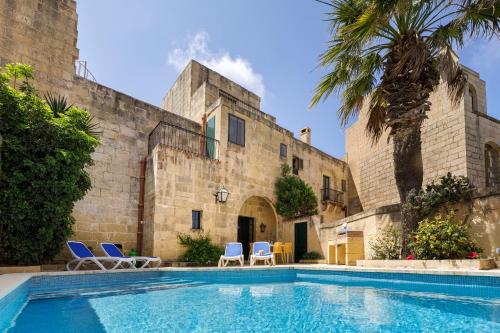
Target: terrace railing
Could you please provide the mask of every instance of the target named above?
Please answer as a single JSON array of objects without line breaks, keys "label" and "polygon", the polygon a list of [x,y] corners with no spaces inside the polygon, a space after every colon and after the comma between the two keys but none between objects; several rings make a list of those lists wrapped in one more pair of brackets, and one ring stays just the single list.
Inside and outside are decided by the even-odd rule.
[{"label": "terrace railing", "polygon": [[160,122],[149,135],[148,144],[148,152],[151,153],[155,147],[159,145],[173,149],[185,152],[194,156],[215,160],[219,160],[219,141],[196,132],[184,128],[179,126],[164,122]]},{"label": "terrace railing", "polygon": [[322,202],[328,202],[340,204],[344,205],[345,203],[345,196],[344,192],[329,188],[324,188],[322,189],[321,190],[321,194]]}]

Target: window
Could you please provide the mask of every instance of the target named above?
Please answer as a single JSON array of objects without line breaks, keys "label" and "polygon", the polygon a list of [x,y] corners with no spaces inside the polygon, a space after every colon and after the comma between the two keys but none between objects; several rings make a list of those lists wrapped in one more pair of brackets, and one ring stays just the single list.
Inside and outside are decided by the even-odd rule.
[{"label": "window", "polygon": [[192,229],[197,229],[195,230],[201,229],[201,213],[203,212],[194,210],[192,212]]},{"label": "window", "polygon": [[294,175],[298,175],[299,171],[303,169],[303,160],[299,158],[296,156],[294,156],[292,162],[292,170]]},{"label": "window", "polygon": [[330,187],[330,177],[323,175],[323,188],[325,189],[329,189]]},{"label": "window", "polygon": [[325,201],[330,199],[330,177],[323,175],[323,178],[322,201]]},{"label": "window", "polygon": [[206,126],[206,156],[210,158],[211,159],[215,159],[216,153],[215,148],[215,116],[213,116],[207,121]]},{"label": "window", "polygon": [[286,158],[287,156],[287,145],[286,145],[282,143],[280,143],[280,158]]},{"label": "window", "polygon": [[348,191],[347,190],[347,184],[346,180],[341,180],[341,190],[344,192]]},{"label": "window", "polygon": [[470,100],[470,106],[472,111],[474,112],[478,112],[477,97],[476,89],[475,89],[473,85],[469,83],[469,87],[468,92]]},{"label": "window", "polygon": [[485,179],[486,187],[497,188],[495,187],[500,186],[500,158],[499,153],[500,149],[496,148],[493,144],[487,143],[485,146]]},{"label": "window", "polygon": [[229,114],[229,123],[228,138],[229,142],[237,144],[243,146],[245,146],[245,121],[242,119],[235,116],[231,114]]}]

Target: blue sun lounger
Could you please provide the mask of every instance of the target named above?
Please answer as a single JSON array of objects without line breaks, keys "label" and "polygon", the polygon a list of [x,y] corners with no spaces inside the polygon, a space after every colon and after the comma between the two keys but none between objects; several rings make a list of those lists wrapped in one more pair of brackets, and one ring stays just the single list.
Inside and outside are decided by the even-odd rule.
[{"label": "blue sun lounger", "polygon": [[127,258],[133,258],[137,262],[143,262],[143,264],[139,267],[140,269],[145,268],[150,264],[155,263],[155,269],[161,265],[161,258],[153,256],[134,256],[130,257],[124,256],[120,249],[116,245],[112,243],[101,243],[100,245],[105,254],[110,257]]},{"label": "blue sun lounger", "polygon": [[[108,269],[103,265],[106,263],[111,263],[113,266],[109,269],[113,270],[120,267],[127,268],[131,268],[135,267],[135,261],[133,258],[111,257],[108,256],[104,257],[96,257],[82,242],[72,241],[67,241],[67,245],[71,253],[75,259],[68,262],[66,266],[67,270],[78,270],[82,265],[88,264],[92,264],[96,265],[99,269],[104,270]],[[75,267],[71,269],[71,264],[77,263]]]}]

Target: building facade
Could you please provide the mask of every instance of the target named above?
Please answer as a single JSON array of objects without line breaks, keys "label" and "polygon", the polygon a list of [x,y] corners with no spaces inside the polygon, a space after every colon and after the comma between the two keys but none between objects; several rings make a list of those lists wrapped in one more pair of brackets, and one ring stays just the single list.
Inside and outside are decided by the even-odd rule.
[{"label": "building facade", "polygon": [[[85,69],[79,75],[75,74],[75,62],[78,58],[76,1],[71,0],[37,0],[33,1],[0,1],[0,66],[14,61],[31,64],[35,71],[35,85],[41,93],[52,92],[66,96],[74,104],[86,109],[94,116],[102,131],[101,144],[93,155],[95,164],[88,170],[94,186],[84,199],[76,204],[74,214],[76,221],[73,238],[82,241],[98,250],[98,242],[110,241],[122,245],[125,251],[141,246],[143,254],[160,256],[167,260],[176,260],[183,251],[176,240],[179,233],[208,233],[216,243],[240,240],[248,247],[248,242],[262,240],[287,241],[294,243],[296,259],[305,251],[326,252],[326,242],[333,237],[339,225],[346,222],[370,235],[376,234],[382,225],[398,220],[397,196],[393,175],[391,143],[384,137],[373,147],[364,134],[365,118],[362,114],[357,122],[346,131],[346,158],[338,159],[318,150],[310,144],[311,130],[305,127],[297,138],[288,130],[278,125],[276,118],[260,110],[260,97],[195,61],[191,61],[164,97],[162,107],[154,106],[97,83]],[[478,187],[497,188],[499,180],[499,166],[500,126],[498,121],[486,114],[485,84],[474,71],[467,70],[469,86],[462,102],[457,105],[451,105],[443,86],[431,96],[432,109],[423,129],[424,182],[431,181],[449,171],[469,176]],[[286,221],[276,213],[274,185],[283,163],[288,163],[296,174],[313,188],[319,203],[317,216]],[[223,187],[230,192],[227,202],[217,202],[214,195]],[[489,225],[493,240],[500,235],[498,223]]]}]

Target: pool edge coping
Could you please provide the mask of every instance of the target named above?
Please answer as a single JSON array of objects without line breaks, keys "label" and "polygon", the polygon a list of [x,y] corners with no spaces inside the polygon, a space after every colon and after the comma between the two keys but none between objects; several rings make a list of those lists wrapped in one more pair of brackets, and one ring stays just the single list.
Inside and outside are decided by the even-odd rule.
[{"label": "pool edge coping", "polygon": [[400,269],[390,268],[378,268],[351,266],[338,266],[323,264],[318,264],[314,265],[283,265],[270,267],[268,266],[245,266],[241,267],[235,266],[222,268],[216,267],[168,267],[144,269],[131,269],[109,270],[64,271],[48,272],[24,273],[12,273],[0,275],[0,300],[6,296],[34,276],[60,276],[94,274],[121,273],[125,272],[132,273],[157,272],[182,271],[186,272],[193,271],[234,271],[257,270],[284,270],[288,269],[299,270],[326,271],[382,273],[395,273],[412,274],[435,275],[468,276],[481,276],[500,277],[500,270],[489,271],[455,270],[435,269],[437,270],[425,269],[399,268]]}]

